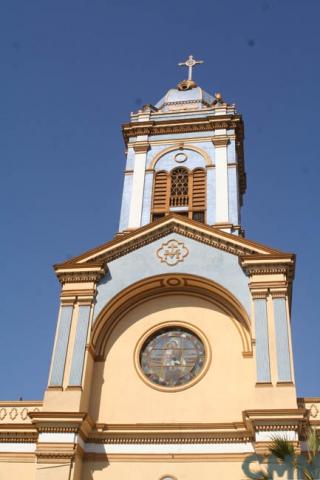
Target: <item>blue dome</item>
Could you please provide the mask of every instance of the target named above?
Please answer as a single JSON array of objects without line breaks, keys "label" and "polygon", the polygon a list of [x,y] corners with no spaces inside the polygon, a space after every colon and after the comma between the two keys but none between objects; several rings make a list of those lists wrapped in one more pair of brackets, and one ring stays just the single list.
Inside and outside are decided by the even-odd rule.
[{"label": "blue dome", "polygon": [[207,93],[200,87],[196,87],[189,89],[185,90],[181,90],[177,88],[170,89],[162,99],[155,105],[159,110],[166,111],[188,110],[193,109],[201,109],[209,107],[215,101],[214,97]]}]

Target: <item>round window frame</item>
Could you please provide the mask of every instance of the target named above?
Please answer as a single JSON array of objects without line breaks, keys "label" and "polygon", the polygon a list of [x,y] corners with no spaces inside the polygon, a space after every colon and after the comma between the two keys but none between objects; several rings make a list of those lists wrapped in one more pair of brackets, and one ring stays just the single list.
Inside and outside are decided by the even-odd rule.
[{"label": "round window frame", "polygon": [[174,476],[170,474],[165,475],[161,476],[159,480],[169,480],[167,479],[173,480],[177,480],[177,477]]},{"label": "round window frame", "polygon": [[[179,164],[183,163],[188,160],[188,155],[184,152],[179,152],[177,153],[176,153],[174,157],[174,161]],[[178,157],[180,157],[183,156],[183,159],[180,159],[179,161]]]},{"label": "round window frame", "polygon": [[[211,362],[211,351],[208,339],[200,329],[192,324],[180,321],[166,321],[153,326],[144,333],[137,343],[134,352],[134,361],[135,369],[138,375],[146,385],[158,391],[172,393],[182,391],[192,387],[202,379],[207,372]],[[141,368],[140,359],[141,351],[146,341],[158,331],[168,328],[181,328],[189,331],[198,337],[201,341],[204,347],[205,353],[205,361],[203,367],[196,377],[184,384],[174,387],[167,387],[154,383],[148,379]]]}]

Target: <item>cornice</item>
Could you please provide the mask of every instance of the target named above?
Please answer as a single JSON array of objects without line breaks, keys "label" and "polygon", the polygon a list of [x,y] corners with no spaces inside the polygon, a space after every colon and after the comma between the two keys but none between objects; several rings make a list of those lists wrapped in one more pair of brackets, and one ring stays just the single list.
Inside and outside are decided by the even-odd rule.
[{"label": "cornice", "polygon": [[64,269],[57,266],[54,267],[58,278],[61,284],[63,285],[67,283],[86,283],[91,282],[96,283],[105,275],[106,271],[106,267],[101,265],[95,268],[89,268],[92,266],[81,266],[77,265],[72,269],[68,268]]},{"label": "cornice", "polygon": [[236,129],[237,136],[239,139],[243,139],[243,126],[242,117],[239,115],[221,115],[213,117],[191,118],[189,120],[183,119],[160,121],[132,122],[122,125],[122,130],[125,143],[127,145],[130,137],[156,135],[182,133],[205,131],[212,131],[218,129]]},{"label": "cornice", "polygon": [[219,433],[201,432],[178,432],[167,434],[169,433],[145,433],[109,434],[96,436],[96,435],[89,436],[87,441],[90,443],[105,444],[184,444],[229,443],[238,443],[249,442],[253,440],[252,434],[247,431],[245,432],[223,432]]},{"label": "cornice", "polygon": [[128,242],[124,247],[120,246],[114,249],[110,252],[99,257],[97,259],[109,262],[151,243],[170,233],[180,234],[188,238],[193,239],[205,244],[238,256],[252,253],[252,250],[241,247],[237,247],[229,242],[215,238],[211,235],[205,234],[204,232],[200,233],[189,227],[175,224],[171,224],[153,232],[151,232],[143,237],[134,240],[129,244]]},{"label": "cornice", "polygon": [[287,254],[283,254],[275,255],[270,255],[262,257],[261,255],[253,255],[249,258],[241,258],[241,265],[244,270],[250,277],[254,275],[269,275],[282,274],[286,276],[289,281],[292,281],[294,277],[295,255],[291,254]]},{"label": "cornice", "polygon": [[212,142],[216,148],[220,148],[225,147],[230,143],[230,139],[226,136],[218,136],[212,138]]},{"label": "cornice", "polygon": [[92,249],[63,263],[55,265],[55,270],[64,272],[68,271],[88,270],[99,262],[98,265],[105,265],[107,259],[119,257],[172,232],[179,233],[184,236],[206,244],[211,245],[240,257],[240,261],[249,260],[253,259],[254,263],[259,263],[255,260],[285,260],[292,255],[271,248],[257,242],[251,241],[240,236],[224,232],[219,227],[206,225],[190,219],[185,219],[175,213],[170,213],[169,215],[146,225],[125,233],[117,234],[114,239],[98,247]]},{"label": "cornice", "polygon": [[166,224],[156,230],[147,232],[145,235],[137,238],[133,238],[131,242],[127,242],[123,245],[116,246],[108,252],[103,253],[99,256],[95,257],[95,261],[97,260],[105,262],[109,262],[162,238],[168,234],[173,233],[179,234],[187,238],[195,240],[199,242],[219,249],[237,256],[250,255],[256,252],[248,246],[235,245],[235,244],[222,237],[218,238],[213,235],[212,232],[199,231],[191,226],[183,225],[176,223],[169,223],[171,224]]},{"label": "cornice", "polygon": [[249,431],[262,431],[291,430],[301,432],[308,419],[308,410],[304,408],[298,408],[296,409],[272,409],[250,410],[243,411],[243,418],[246,426]]},{"label": "cornice", "polygon": [[38,432],[36,431],[14,431],[8,430],[6,431],[1,431],[0,434],[0,443],[36,443],[38,438]]}]

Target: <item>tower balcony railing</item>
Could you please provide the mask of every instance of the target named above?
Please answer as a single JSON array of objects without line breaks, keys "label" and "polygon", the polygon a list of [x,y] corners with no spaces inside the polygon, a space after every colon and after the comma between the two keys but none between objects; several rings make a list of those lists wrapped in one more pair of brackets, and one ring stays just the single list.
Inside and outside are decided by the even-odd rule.
[{"label": "tower balcony railing", "polygon": [[187,195],[174,195],[170,196],[170,207],[177,207],[188,206],[189,202],[189,196]]}]

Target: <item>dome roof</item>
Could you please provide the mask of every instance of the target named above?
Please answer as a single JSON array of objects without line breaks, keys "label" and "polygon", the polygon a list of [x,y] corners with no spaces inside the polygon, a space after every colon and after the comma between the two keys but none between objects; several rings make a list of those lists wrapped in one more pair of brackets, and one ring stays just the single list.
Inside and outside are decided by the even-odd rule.
[{"label": "dome roof", "polygon": [[184,89],[178,88],[174,88],[170,89],[162,99],[155,105],[159,110],[166,111],[172,111],[196,109],[202,109],[211,106],[215,99],[215,98],[206,92],[199,86],[195,86],[192,88]]}]

